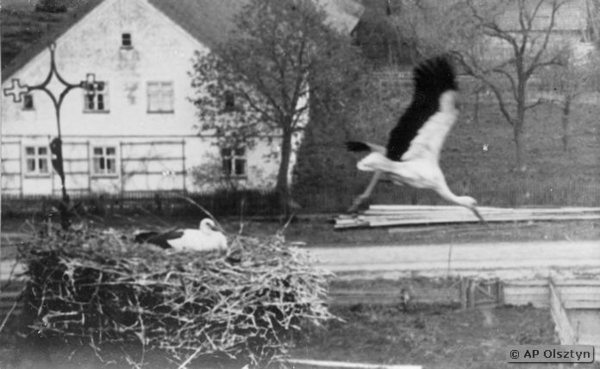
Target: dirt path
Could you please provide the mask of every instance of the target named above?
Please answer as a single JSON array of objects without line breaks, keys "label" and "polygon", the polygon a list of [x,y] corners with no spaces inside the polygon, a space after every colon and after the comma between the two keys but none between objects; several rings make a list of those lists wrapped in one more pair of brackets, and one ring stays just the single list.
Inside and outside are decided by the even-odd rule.
[{"label": "dirt path", "polygon": [[346,247],[312,247],[308,249],[320,267],[330,270],[340,277],[354,277],[361,275],[373,278],[378,277],[397,278],[415,273],[432,276],[461,275],[477,275],[483,277],[500,277],[506,279],[531,278],[537,276],[545,277],[552,273],[567,276],[585,273],[600,274],[600,241],[556,241],[554,242],[502,243],[476,243],[437,245]]}]

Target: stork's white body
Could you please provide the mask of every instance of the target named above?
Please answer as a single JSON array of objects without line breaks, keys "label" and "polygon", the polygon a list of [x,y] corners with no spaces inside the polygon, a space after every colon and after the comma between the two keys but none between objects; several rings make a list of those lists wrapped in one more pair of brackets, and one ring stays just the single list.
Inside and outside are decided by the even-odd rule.
[{"label": "stork's white body", "polygon": [[178,251],[206,251],[219,250],[223,251],[227,250],[227,239],[222,233],[211,229],[206,230],[204,229],[184,229],[181,237],[175,239],[167,240],[167,243],[172,246],[172,248]]},{"label": "stork's white body", "polygon": [[223,251],[227,250],[227,240],[224,234],[217,230],[215,224],[211,219],[205,218],[200,223],[199,229],[181,229],[164,232],[141,232],[136,235],[135,240],[139,243],[148,243],[156,245],[164,249],[173,249],[179,251],[207,251],[218,250]]},{"label": "stork's white body", "polygon": [[456,122],[459,113],[456,104],[457,93],[454,73],[448,61],[443,58],[437,58],[424,63],[416,68],[415,73],[416,88],[412,103],[390,135],[390,140],[386,148],[371,143],[361,142],[351,142],[347,143],[349,151],[372,151],[367,156],[358,162],[357,168],[362,171],[371,171],[376,172],[365,192],[356,199],[349,211],[354,211],[362,201],[369,197],[375,185],[383,174],[399,185],[405,184],[416,188],[433,190],[448,201],[469,208],[482,221],[484,221],[476,208],[477,202],[472,197],[455,195],[449,188],[439,164],[440,153],[446,137]]}]

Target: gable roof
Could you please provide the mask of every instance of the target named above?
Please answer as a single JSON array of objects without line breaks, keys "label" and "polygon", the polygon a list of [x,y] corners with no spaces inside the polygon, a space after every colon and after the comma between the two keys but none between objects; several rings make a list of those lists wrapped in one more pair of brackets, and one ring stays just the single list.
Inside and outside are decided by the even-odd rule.
[{"label": "gable roof", "polygon": [[[226,40],[233,27],[233,16],[241,10],[247,0],[146,0],[150,4],[161,12],[199,41],[210,47]],[[82,4],[70,12],[66,19],[20,53],[2,71],[2,82],[7,80],[22,67],[60,37],[69,29],[89,14],[100,4],[106,0],[79,0]],[[328,15],[328,22],[341,31],[350,32],[358,22],[363,9],[360,0],[314,0],[323,5]]]},{"label": "gable roof", "polygon": [[247,1],[236,0],[148,0],[149,3],[155,7],[199,41],[206,44],[210,47],[218,43],[225,41],[233,28],[233,16],[240,11]]}]

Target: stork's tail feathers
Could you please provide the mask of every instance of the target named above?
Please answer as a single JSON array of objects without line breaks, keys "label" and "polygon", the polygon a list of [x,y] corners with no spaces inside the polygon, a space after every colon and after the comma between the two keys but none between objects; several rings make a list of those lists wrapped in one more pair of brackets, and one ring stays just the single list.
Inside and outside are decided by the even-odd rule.
[{"label": "stork's tail feathers", "polygon": [[450,61],[448,56],[445,55],[430,59],[417,66],[414,72],[415,89],[418,91],[427,91],[431,93],[435,93],[440,94],[448,90],[458,90],[453,66]]},{"label": "stork's tail feathers", "polygon": [[371,151],[371,147],[367,144],[363,142],[353,141],[349,141],[347,142],[346,143],[346,147],[348,151],[354,152],[358,152]]},{"label": "stork's tail feathers", "polygon": [[134,233],[134,242],[139,243],[144,243],[151,239],[152,239],[160,234],[159,232],[153,231],[140,231]]}]

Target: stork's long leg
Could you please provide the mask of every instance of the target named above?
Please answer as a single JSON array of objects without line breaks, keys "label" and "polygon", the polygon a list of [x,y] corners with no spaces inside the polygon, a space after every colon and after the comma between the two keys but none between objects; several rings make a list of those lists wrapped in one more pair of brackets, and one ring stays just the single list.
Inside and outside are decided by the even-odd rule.
[{"label": "stork's long leg", "polygon": [[479,219],[483,224],[488,225],[488,224],[479,212],[477,208],[475,207],[471,208],[471,209],[473,212]]},{"label": "stork's long leg", "polygon": [[381,171],[375,171],[375,172],[368,186],[363,193],[356,198],[353,202],[352,206],[348,209],[348,212],[355,212],[360,205],[363,201],[369,198],[375,186],[378,182],[381,177],[382,173]]}]

